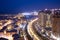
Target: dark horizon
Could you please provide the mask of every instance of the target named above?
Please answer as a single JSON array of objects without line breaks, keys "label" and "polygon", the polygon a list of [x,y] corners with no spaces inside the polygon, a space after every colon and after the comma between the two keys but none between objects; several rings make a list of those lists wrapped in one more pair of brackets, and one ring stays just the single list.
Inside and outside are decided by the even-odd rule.
[{"label": "dark horizon", "polygon": [[13,14],[21,12],[27,12],[32,11],[36,11],[41,9],[41,10],[46,8],[49,9],[53,9],[58,8],[56,9],[60,8],[60,0],[0,0],[0,14],[8,14],[6,13],[12,14],[13,12]]}]

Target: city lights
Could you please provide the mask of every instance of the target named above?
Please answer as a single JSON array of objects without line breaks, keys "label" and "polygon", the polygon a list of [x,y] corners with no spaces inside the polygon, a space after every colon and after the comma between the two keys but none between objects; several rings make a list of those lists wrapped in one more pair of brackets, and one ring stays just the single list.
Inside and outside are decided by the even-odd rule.
[{"label": "city lights", "polygon": [[0,19],[0,34],[1,36],[0,37],[7,38],[5,39],[12,40],[16,40],[14,39],[19,40],[23,40],[21,39],[26,40],[30,40],[28,39],[33,40],[54,40],[52,39],[56,40],[60,40],[60,30],[59,32],[60,28],[60,13],[59,9],[49,9],[51,10],[46,9],[44,10],[37,11],[29,12],[25,12],[19,13],[13,16],[13,15],[8,16],[10,15],[5,16],[7,15],[4,16],[3,14],[1,18],[3,19]]}]

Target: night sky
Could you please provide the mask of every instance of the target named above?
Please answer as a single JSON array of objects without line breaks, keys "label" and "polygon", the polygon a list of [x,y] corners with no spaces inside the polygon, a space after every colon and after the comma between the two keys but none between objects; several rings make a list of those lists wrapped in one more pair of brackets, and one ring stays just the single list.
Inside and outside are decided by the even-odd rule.
[{"label": "night sky", "polygon": [[41,10],[46,8],[51,9],[56,8],[60,8],[60,0],[0,0],[0,14],[11,13],[11,14],[14,13],[25,12],[36,11],[41,9]]}]

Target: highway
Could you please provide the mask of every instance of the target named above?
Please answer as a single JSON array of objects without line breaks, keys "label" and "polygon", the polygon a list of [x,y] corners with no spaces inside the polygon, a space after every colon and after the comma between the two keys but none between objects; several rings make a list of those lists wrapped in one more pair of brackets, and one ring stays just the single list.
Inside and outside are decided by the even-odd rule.
[{"label": "highway", "polygon": [[23,31],[24,39],[25,40],[32,40],[32,39],[28,33],[27,31],[27,27],[28,23],[27,23]]},{"label": "highway", "polygon": [[38,35],[34,29],[32,25],[37,19],[38,21],[38,18],[35,19],[30,22],[29,23],[27,29],[28,32],[31,37],[35,40],[42,40]]}]

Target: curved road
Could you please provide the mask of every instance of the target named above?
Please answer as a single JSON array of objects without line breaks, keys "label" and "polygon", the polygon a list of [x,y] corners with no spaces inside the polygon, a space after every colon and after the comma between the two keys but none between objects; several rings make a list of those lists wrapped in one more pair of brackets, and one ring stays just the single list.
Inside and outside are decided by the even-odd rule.
[{"label": "curved road", "polygon": [[27,29],[28,32],[31,37],[35,40],[42,40],[39,36],[34,29],[32,25],[37,19],[38,21],[38,18],[35,19],[30,22],[29,23]]}]

